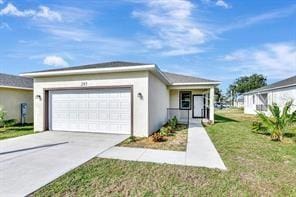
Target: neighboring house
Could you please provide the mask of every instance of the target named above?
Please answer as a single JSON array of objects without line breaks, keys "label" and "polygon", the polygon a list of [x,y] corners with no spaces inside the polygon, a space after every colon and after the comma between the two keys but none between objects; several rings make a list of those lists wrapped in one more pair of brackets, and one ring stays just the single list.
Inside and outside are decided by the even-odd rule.
[{"label": "neighboring house", "polygon": [[237,108],[241,108],[244,107],[244,97],[245,96],[241,95],[239,96],[234,100],[233,105],[233,106]]},{"label": "neighboring house", "polygon": [[248,92],[244,94],[244,102],[245,100],[244,108],[244,112],[247,114],[256,114],[256,111],[260,111],[268,113],[268,105],[270,105],[274,103],[278,104],[282,109],[283,107],[287,101],[293,100],[293,104],[292,108],[296,110],[296,76],[294,76],[287,79],[271,84],[255,90]]},{"label": "neighboring house", "polygon": [[27,114],[25,117],[25,122],[28,123],[32,123],[33,121],[33,80],[30,78],[23,77],[11,75],[0,73],[0,107],[4,109],[7,113],[6,119],[16,119],[18,123],[21,122],[21,104],[24,103],[27,105]]},{"label": "neighboring house", "polygon": [[137,136],[148,136],[158,129],[171,117],[175,115],[181,121],[185,121],[194,118],[205,118],[214,121],[214,89],[220,82],[201,78],[170,73],[163,72],[154,64],[143,64],[127,62],[109,62],[103,63],[58,69],[47,70],[28,73],[24,73],[23,76],[34,77],[34,123],[35,131],[55,130],[89,132],[99,132],[108,133],[129,134]]}]

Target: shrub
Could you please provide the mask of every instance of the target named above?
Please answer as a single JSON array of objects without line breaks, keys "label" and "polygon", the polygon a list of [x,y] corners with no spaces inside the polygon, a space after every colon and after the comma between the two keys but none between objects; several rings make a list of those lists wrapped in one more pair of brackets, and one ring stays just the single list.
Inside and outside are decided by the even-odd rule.
[{"label": "shrub", "polygon": [[167,125],[169,126],[166,126],[168,133],[169,134],[174,133],[174,132],[171,126]]},{"label": "shrub", "polygon": [[167,136],[170,132],[168,128],[166,127],[161,127],[160,132],[159,130],[160,135],[165,136]]},{"label": "shrub", "polygon": [[4,124],[5,128],[7,125],[8,127],[16,125],[17,120],[15,119],[10,119],[8,120],[4,120]]},{"label": "shrub", "polygon": [[159,133],[161,132],[155,132],[154,134],[153,132],[152,138],[154,142],[162,142],[164,140],[164,136]]},{"label": "shrub", "polygon": [[125,141],[128,143],[136,142],[137,140],[135,136],[131,136]]},{"label": "shrub", "polygon": [[3,127],[1,126],[5,127],[5,118],[7,114],[6,110],[5,112],[1,107],[0,109],[0,127]]},{"label": "shrub", "polygon": [[175,115],[173,118],[168,121],[168,125],[173,129],[171,130],[175,130],[178,123],[178,121]]},{"label": "shrub", "polygon": [[[296,110],[290,113],[289,112],[291,108],[293,102],[289,100],[285,105],[282,111],[282,113],[278,105],[276,104],[269,105],[269,111],[271,112],[271,116],[270,117],[261,112],[257,112],[257,116],[260,118],[262,126],[260,126],[262,130],[265,130],[271,134],[271,139],[273,140],[277,140],[282,141],[283,135],[284,132],[288,129],[290,125],[296,122]],[[258,130],[258,125],[257,128]]]}]

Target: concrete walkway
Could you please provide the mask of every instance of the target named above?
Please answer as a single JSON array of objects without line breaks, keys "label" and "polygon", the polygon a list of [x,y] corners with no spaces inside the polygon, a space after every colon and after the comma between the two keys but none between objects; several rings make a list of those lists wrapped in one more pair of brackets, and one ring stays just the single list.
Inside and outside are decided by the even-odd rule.
[{"label": "concrete walkway", "polygon": [[215,148],[207,133],[201,124],[195,120],[197,122],[190,123],[188,131],[188,137],[187,148],[186,152],[178,151],[174,151],[160,150],[140,148],[118,147],[113,147],[102,153],[97,156],[103,158],[118,159],[134,161],[161,163],[173,164],[180,165],[202,167],[215,168],[223,170],[227,170],[219,154]]}]

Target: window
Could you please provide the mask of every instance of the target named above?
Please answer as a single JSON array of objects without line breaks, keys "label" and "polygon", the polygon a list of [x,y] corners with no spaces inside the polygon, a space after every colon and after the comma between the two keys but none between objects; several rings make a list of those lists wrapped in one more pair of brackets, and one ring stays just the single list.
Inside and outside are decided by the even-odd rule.
[{"label": "window", "polygon": [[191,109],[191,92],[187,91],[188,92],[180,92],[180,99],[179,108],[182,109]]},{"label": "window", "polygon": [[253,98],[253,104],[255,104],[255,96],[254,94],[252,100]]}]

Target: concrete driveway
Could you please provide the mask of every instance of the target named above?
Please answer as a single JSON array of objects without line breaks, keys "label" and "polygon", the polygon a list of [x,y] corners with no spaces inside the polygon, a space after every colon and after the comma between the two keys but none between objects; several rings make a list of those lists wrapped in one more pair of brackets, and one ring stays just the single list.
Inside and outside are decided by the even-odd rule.
[{"label": "concrete driveway", "polygon": [[23,196],[31,193],[41,187],[49,183],[60,176],[84,163],[99,154],[122,141],[128,137],[127,135],[107,134],[78,133],[72,132],[44,132],[36,134],[24,136],[0,141],[0,196]]}]

